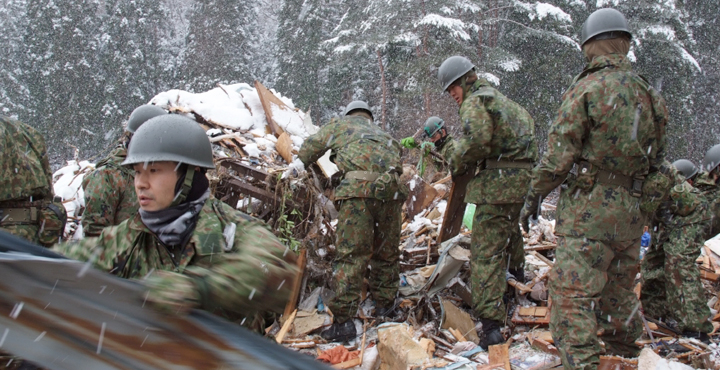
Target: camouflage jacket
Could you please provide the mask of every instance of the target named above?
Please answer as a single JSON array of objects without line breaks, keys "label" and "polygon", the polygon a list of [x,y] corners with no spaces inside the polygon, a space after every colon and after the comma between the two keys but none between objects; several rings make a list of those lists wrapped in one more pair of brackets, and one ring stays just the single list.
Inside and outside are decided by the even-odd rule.
[{"label": "camouflage jacket", "polygon": [[[268,311],[282,312],[289,296],[297,270],[294,262],[295,254],[289,250],[260,222],[211,197],[203,207],[190,240],[184,248],[171,249],[162,244],[156,236],[142,223],[139,213],[116,226],[105,228],[99,237],[55,245],[55,250],[67,257],[83,261],[91,261],[95,267],[125,278],[137,279],[142,278],[152,271],[171,271],[189,277],[192,282],[189,289],[194,289],[199,301],[198,307],[233,320]],[[232,245],[228,245],[224,231],[233,222],[236,226]],[[186,296],[187,292],[178,291],[176,294]],[[168,290],[178,289],[169,285]]]},{"label": "camouflage jacket", "polygon": [[402,172],[402,166],[400,158],[401,147],[398,142],[368,119],[358,116],[346,116],[341,118],[335,118],[317,132],[306,139],[300,149],[298,156],[306,166],[316,161],[325,154],[327,150],[332,149],[332,160],[342,172],[347,173],[353,171],[366,171],[384,175],[374,181],[344,178],[335,189],[335,200],[358,197],[385,200],[406,200],[408,191],[404,184],[400,184],[399,176]]},{"label": "camouflage jacket", "polygon": [[595,57],[563,96],[561,107],[548,135],[548,148],[541,162],[534,170],[528,198],[544,197],[564,181],[575,163],[590,162],[592,169],[578,177],[572,177],[567,191],[563,191],[558,206],[556,232],[560,235],[573,235],[598,240],[632,240],[640,237],[646,216],[640,209],[640,199],[632,196],[627,188],[599,183],[594,179],[599,169],[626,176],[644,176],[660,167],[664,160],[666,140],[665,134],[668,112],[663,99],[643,78],[632,72],[630,63],[625,56],[614,54]]},{"label": "camouflage jacket", "polygon": [[46,151],[46,145],[43,136],[30,126],[16,120],[0,116],[0,153],[2,157],[0,183],[0,201],[29,201],[31,197],[38,199],[53,199],[52,176]]},{"label": "camouflage jacket", "polygon": [[694,184],[701,192],[705,197],[709,203],[709,209],[710,217],[712,218],[711,227],[706,236],[707,239],[711,238],[720,233],[720,186],[715,183],[715,181],[710,178],[708,173],[703,171],[696,177]]},{"label": "camouflage jacket", "polygon": [[452,151],[449,156],[454,176],[469,171],[474,171],[480,166],[480,170],[467,187],[465,198],[466,203],[487,204],[522,203],[530,180],[531,169],[506,168],[482,169],[484,159],[523,162],[531,164],[537,161],[538,155],[533,119],[525,109],[490,86],[487,80],[480,78],[472,85],[460,107],[459,113],[464,135],[454,143]]},{"label": "camouflage jacket", "polygon": [[674,228],[709,221],[711,217],[709,210],[709,204],[707,200],[700,190],[694,187],[686,181],[684,176],[675,169],[672,174],[674,178],[674,184],[667,197],[661,204],[655,215],[656,221],[667,227]]},{"label": "camouflage jacket", "polygon": [[85,204],[85,209],[82,216],[82,225],[85,236],[98,236],[105,227],[116,225],[136,214],[139,207],[134,186],[134,176],[132,170],[121,165],[126,156],[127,152],[124,146],[119,146],[104,159],[97,164],[96,169],[84,177],[82,184],[84,190]]}]

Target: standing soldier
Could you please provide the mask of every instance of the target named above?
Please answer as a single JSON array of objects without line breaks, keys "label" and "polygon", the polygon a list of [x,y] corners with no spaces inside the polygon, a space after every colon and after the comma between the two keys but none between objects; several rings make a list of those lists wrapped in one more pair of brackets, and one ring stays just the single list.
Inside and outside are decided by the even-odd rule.
[{"label": "standing soldier", "polygon": [[485,336],[481,345],[485,347],[505,341],[500,331],[507,315],[503,296],[507,288],[506,273],[509,265],[511,274],[522,277],[524,258],[523,243],[518,218],[526,191],[530,181],[533,164],[538,158],[533,119],[525,109],[490,86],[488,81],[477,76],[474,65],[466,57],[454,56],[445,60],[439,68],[438,76],[444,88],[460,106],[459,113],[464,135],[455,142],[451,152],[443,151],[450,159],[453,178],[462,175],[469,171],[476,174],[466,187],[465,202],[476,204],[471,237],[471,282],[474,314],[481,320]]},{"label": "standing soldier", "polygon": [[690,161],[682,159],[672,164],[680,172],[676,174],[676,183],[651,220],[657,231],[655,241],[647,253],[641,264],[642,280],[641,296],[643,309],[646,315],[669,323],[671,319],[678,323],[676,328],[685,336],[709,341],[708,333],[712,332],[713,327],[709,320],[711,313],[705,298],[699,268],[695,263],[705,239],[704,236],[710,220],[709,204],[699,191],[691,185],[692,178],[698,173],[697,167]]},{"label": "standing soldier", "polygon": [[706,240],[720,234],[720,143],[710,148],[703,159],[701,171],[695,179],[694,184],[704,195],[710,205],[710,212],[712,217],[711,224],[705,235]]},{"label": "standing soldier", "polygon": [[54,247],[56,251],[70,258],[91,262],[97,268],[128,279],[143,279],[149,289],[147,301],[168,312],[183,312],[193,308],[200,308],[256,329],[262,324],[262,314],[271,311],[282,313],[296,274],[295,257],[262,223],[236,210],[211,196],[205,170],[214,168],[211,145],[205,133],[196,122],[178,115],[163,115],[150,120],[137,130],[123,164],[134,168],[134,185],[140,209],[130,218],[115,226],[104,228],[98,238],[88,238]]},{"label": "standing soldier", "polygon": [[336,247],[337,251],[333,274],[336,297],[328,305],[335,318],[335,323],[320,335],[329,340],[349,340],[357,335],[352,319],[359,308],[363,278],[367,275],[369,282],[369,290],[376,302],[376,316],[390,316],[399,286],[399,249],[402,205],[407,196],[407,189],[399,180],[402,170],[400,158],[401,145],[375,124],[369,106],[363,101],[353,101],[345,108],[344,117],[334,119],[315,134],[306,139],[301,148],[298,157],[307,166],[319,159],[328,149],[332,149],[332,160],[345,175],[335,190],[335,202],[339,203]]},{"label": "standing soldier", "polygon": [[[447,155],[452,152],[453,146],[453,141],[452,137],[448,135],[444,120],[436,116],[432,116],[427,119],[422,130],[422,134],[429,141],[418,144],[415,137],[408,137],[401,140],[401,145],[408,149],[412,149],[420,147],[421,157],[418,165],[420,169],[419,173],[422,178],[426,169],[431,168],[430,176],[426,177],[431,180],[438,173],[448,174],[448,159]],[[439,154],[432,152],[433,145]]]},{"label": "standing soldier", "polygon": [[127,125],[118,145],[110,154],[96,165],[96,169],[84,177],[82,184],[84,190],[85,204],[85,209],[82,216],[82,224],[84,235],[92,237],[100,235],[103,228],[115,225],[133,216],[138,211],[138,205],[133,183],[133,172],[131,168],[121,165],[126,158],[128,144],[136,130],[148,119],[161,115],[167,114],[166,110],[154,105],[141,105],[131,113]]},{"label": "standing soldier", "polygon": [[[548,148],[541,162],[533,171],[533,178],[520,219],[527,230],[530,215],[538,215],[540,200],[567,179],[567,188],[562,189],[557,209],[557,224],[555,232],[559,235],[555,263],[550,279],[550,295],[552,302],[550,328],[565,369],[597,369],[601,351],[598,330],[608,353],[634,357],[639,349],[633,342],[643,332],[639,320],[630,317],[639,303],[632,289],[637,272],[641,237],[647,216],[653,213],[671,186],[669,178],[663,175],[672,169],[664,165],[665,133],[668,112],[663,98],[641,77],[633,72],[628,58],[631,36],[624,16],[615,9],[605,8],[593,12],[583,25],[581,38],[582,50],[589,64],[565,93],[556,119],[548,135]],[[568,176],[574,164],[577,172]]]},{"label": "standing soldier", "polygon": [[52,186],[52,174],[47,156],[45,140],[35,129],[19,121],[0,115],[0,153],[2,157],[0,183],[0,229],[47,247],[57,243],[63,232],[67,214],[60,199],[55,198]]}]

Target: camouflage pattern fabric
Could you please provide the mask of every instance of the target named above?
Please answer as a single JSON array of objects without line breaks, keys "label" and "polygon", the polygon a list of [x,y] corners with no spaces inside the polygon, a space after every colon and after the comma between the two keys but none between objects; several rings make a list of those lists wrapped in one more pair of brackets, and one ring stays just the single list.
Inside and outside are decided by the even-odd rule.
[{"label": "camouflage pattern fabric", "polygon": [[508,266],[512,269],[522,268],[524,261],[524,250],[522,237],[518,224],[519,213],[523,204],[511,204],[497,205],[485,204],[476,206],[471,237],[471,289],[474,313],[479,317],[504,322],[506,318],[506,308],[502,298],[507,288],[506,273]]},{"label": "camouflage pattern fabric", "polygon": [[335,189],[335,200],[347,199],[357,197],[387,200],[403,200],[407,198],[408,188],[403,184],[399,184],[397,175],[402,174],[402,165],[400,159],[401,147],[398,142],[371,121],[361,116],[346,116],[339,118],[335,118],[317,132],[306,139],[299,151],[298,158],[307,166],[316,161],[325,154],[327,150],[332,149],[332,155],[331,160],[338,166],[339,170],[345,173],[352,171],[365,171],[374,172],[379,174],[386,173],[390,174],[390,179],[381,178],[374,182],[357,179],[343,179]]},{"label": "camouflage pattern fabric", "polygon": [[366,198],[352,198],[340,201],[338,224],[336,230],[337,240],[336,244],[337,256],[334,262],[333,288],[337,296],[328,305],[334,316],[336,322],[342,322],[353,317],[357,311],[360,302],[363,278],[368,277],[369,290],[376,302],[377,307],[391,308],[399,288],[399,246],[402,217],[402,201],[388,201]]},{"label": "camouflage pattern fabric", "polygon": [[707,172],[703,171],[698,174],[695,179],[694,184],[701,192],[709,203],[709,211],[712,217],[711,223],[705,234],[705,239],[709,239],[719,234],[720,234],[720,187],[710,176]]},{"label": "camouflage pattern fabric", "polygon": [[[37,205],[39,210],[53,199],[52,176],[47,156],[45,140],[40,133],[30,126],[4,116],[0,116],[0,152],[3,158],[0,169],[0,202],[32,202]],[[0,228],[8,232],[36,243],[40,243],[40,221],[29,223],[12,223],[0,216]],[[63,213],[65,209],[59,204]],[[46,203],[40,204],[40,199]]]},{"label": "camouflage pattern fabric", "polygon": [[704,295],[699,268],[695,263],[705,239],[704,235],[710,220],[709,205],[700,192],[685,181],[684,177],[678,175],[678,183],[670,193],[669,199],[663,204],[655,215],[653,223],[657,230],[655,242],[648,251],[641,264],[642,280],[641,300],[646,314],[656,318],[666,319],[671,318],[679,323],[679,330],[709,333],[714,329],[709,320],[711,313]]},{"label": "camouflage pattern fabric", "polygon": [[[665,128],[668,112],[663,99],[646,81],[632,72],[630,63],[624,55],[611,54],[595,57],[563,96],[563,101],[548,137],[548,148],[540,164],[535,168],[525,207],[533,208],[532,203],[545,196],[567,179],[567,189],[562,189],[557,209],[556,234],[561,235],[556,252],[556,268],[550,278],[550,293],[553,303],[550,327],[566,369],[579,368],[596,369],[599,363],[600,347],[595,328],[605,328],[603,338],[610,353],[634,354],[634,341],[642,331],[636,319],[631,320],[629,328],[623,325],[638,302],[632,291],[639,256],[640,240],[647,217],[640,209],[640,198],[632,196],[626,187],[597,182],[595,177],[599,168],[624,176],[641,176],[655,173],[665,161]],[[590,162],[592,169],[567,178],[575,163]]]},{"label": "camouflage pattern fabric", "polygon": [[[487,159],[535,163],[538,158],[533,119],[526,110],[490,86],[486,79],[479,78],[465,93],[465,97],[459,111],[463,132],[463,136],[454,143],[452,152],[445,158],[450,160],[454,175],[459,175],[467,171],[474,171],[483,160]],[[522,169],[494,169],[480,171],[468,185],[465,197],[466,203],[481,204],[495,204],[522,203],[530,180],[530,170]]]},{"label": "camouflage pattern fabric", "polygon": [[640,349],[633,343],[642,333],[642,322],[637,318],[632,318],[626,327],[625,322],[639,302],[633,291],[635,277],[638,271],[639,241],[600,241],[580,238],[572,236],[559,236],[555,264],[550,275],[550,295],[552,302],[550,329],[556,346],[560,352],[564,369],[597,369],[601,348],[597,334],[598,330],[602,330],[601,338],[605,345],[606,353],[636,358]]},{"label": "camouflage pattern fabric", "polygon": [[99,236],[103,228],[115,225],[133,216],[139,208],[134,186],[134,176],[132,170],[121,165],[128,153],[123,144],[111,152],[108,157],[99,162],[95,170],[84,177],[82,185],[84,190],[85,202],[85,209],[82,216],[82,225],[85,236]]},{"label": "camouflage pattern fabric", "polygon": [[[203,206],[190,241],[183,248],[170,248],[163,245],[143,224],[138,214],[116,226],[105,228],[99,237],[56,245],[54,250],[70,258],[92,262],[93,266],[124,278],[141,279],[150,274],[147,283],[149,287],[148,301],[165,310],[175,312],[179,309],[200,308],[249,326],[259,314],[269,312],[282,312],[289,296],[297,270],[294,253],[288,249],[260,222],[211,197]],[[232,244],[228,244],[223,233],[230,224],[237,224]]]},{"label": "camouflage pattern fabric", "polygon": [[[508,168],[484,169],[480,166],[480,170],[468,184],[464,202],[477,204],[473,223],[471,273],[474,314],[482,318],[504,322],[506,317],[503,295],[507,287],[505,271],[508,267],[508,258],[512,259],[511,268],[521,268],[524,262],[524,250],[518,220],[531,175],[530,169]],[[526,110],[490,86],[487,80],[480,78],[464,90],[464,100],[460,107],[459,113],[464,135],[456,141],[449,137],[440,152],[451,161],[453,175],[459,175],[467,171],[476,171],[485,159],[494,160],[517,161],[529,163],[535,162],[538,156],[533,119]]]}]

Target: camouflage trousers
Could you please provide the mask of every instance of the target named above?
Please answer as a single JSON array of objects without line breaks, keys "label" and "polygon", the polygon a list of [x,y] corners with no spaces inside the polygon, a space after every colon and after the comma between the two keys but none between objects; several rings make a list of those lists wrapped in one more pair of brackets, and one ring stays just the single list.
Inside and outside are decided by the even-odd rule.
[{"label": "camouflage trousers", "polygon": [[560,352],[564,369],[597,369],[601,352],[600,339],[605,343],[608,354],[636,357],[640,349],[633,343],[642,333],[642,324],[638,318],[630,316],[639,303],[633,291],[634,280],[638,271],[640,239],[618,242],[591,240],[577,237],[559,236],[556,252],[556,261],[550,276],[550,297],[552,301],[550,328],[556,346]]},{"label": "camouflage trousers", "polygon": [[471,288],[474,313],[481,318],[504,322],[506,318],[506,309],[503,296],[507,288],[506,271],[510,268],[521,268],[524,263],[524,247],[519,225],[519,214],[523,204],[476,205],[471,237]]},{"label": "camouflage trousers", "polygon": [[679,322],[679,330],[710,333],[714,328],[708,320],[711,314],[705,298],[700,276],[700,271],[695,262],[700,253],[700,249],[704,242],[704,232],[707,225],[699,223],[663,229],[660,234],[665,234],[659,242],[651,246],[641,264],[642,284],[641,298],[644,311],[647,315],[656,318],[671,318]]},{"label": "camouflage trousers", "polygon": [[377,307],[391,308],[399,288],[399,249],[402,215],[402,201],[384,201],[371,198],[351,198],[340,201],[336,238],[337,257],[334,263],[334,277],[333,288],[337,296],[328,305],[338,323],[354,317],[360,303],[363,279],[368,278],[369,290],[376,302]]}]

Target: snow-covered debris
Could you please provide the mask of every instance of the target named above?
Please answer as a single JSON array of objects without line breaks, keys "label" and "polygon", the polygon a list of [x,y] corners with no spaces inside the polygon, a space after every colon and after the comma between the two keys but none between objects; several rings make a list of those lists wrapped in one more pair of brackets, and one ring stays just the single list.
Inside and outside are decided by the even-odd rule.
[{"label": "snow-covered debris", "polygon": [[[80,212],[85,206],[84,192],[82,188],[82,183],[84,176],[92,171],[96,166],[88,161],[80,161],[70,160],[67,165],[59,169],[53,173],[53,188],[55,195],[61,197],[68,216],[69,221],[66,225],[66,234],[71,236],[74,232],[74,228],[79,224],[76,221],[80,218]],[[75,233],[79,236],[83,233]]]}]

